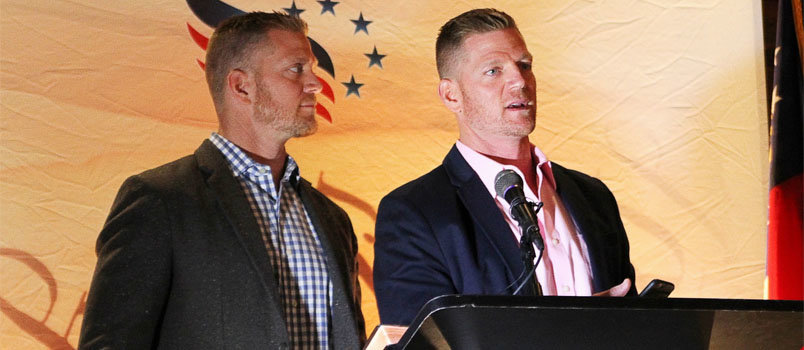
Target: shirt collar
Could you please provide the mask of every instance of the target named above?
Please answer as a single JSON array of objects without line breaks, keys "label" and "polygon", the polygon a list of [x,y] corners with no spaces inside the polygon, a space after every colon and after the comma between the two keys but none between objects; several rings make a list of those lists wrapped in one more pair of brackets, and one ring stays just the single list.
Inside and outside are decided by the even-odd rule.
[{"label": "shirt collar", "polygon": [[[470,166],[478,175],[484,185],[494,198],[496,192],[494,182],[497,173],[505,169],[509,169],[515,171],[518,175],[524,179],[524,175],[519,169],[514,166],[502,164],[472,149],[458,140],[456,146],[458,150]],[[552,167],[551,163],[543,152],[535,145],[531,144],[531,149],[533,156],[537,161],[537,165],[535,169],[539,187],[546,185],[550,186],[555,191],[555,182],[553,176]],[[537,191],[536,195],[538,196],[539,189],[533,189]]]},{"label": "shirt collar", "polygon": [[[273,187],[272,169],[267,165],[261,164],[255,161],[239,147],[232,142],[214,131],[209,139],[222,153],[229,164],[235,176],[254,180],[255,177],[267,176]],[[288,155],[285,163],[285,167],[281,182],[290,182],[295,188],[299,179],[299,172],[298,165],[292,157]]]}]

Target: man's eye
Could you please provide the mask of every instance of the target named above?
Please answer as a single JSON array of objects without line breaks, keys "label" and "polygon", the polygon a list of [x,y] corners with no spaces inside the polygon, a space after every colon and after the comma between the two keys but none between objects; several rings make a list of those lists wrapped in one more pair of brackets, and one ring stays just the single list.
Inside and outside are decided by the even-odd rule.
[{"label": "man's eye", "polygon": [[299,73],[303,71],[303,66],[301,65],[295,65],[290,68],[290,72],[291,71],[295,73]]},{"label": "man's eye", "polygon": [[521,62],[519,65],[521,69],[526,70],[531,70],[532,68],[532,63],[528,62]]},{"label": "man's eye", "polygon": [[488,70],[485,72],[485,75],[494,75],[498,74],[500,70],[497,68],[493,68]]}]

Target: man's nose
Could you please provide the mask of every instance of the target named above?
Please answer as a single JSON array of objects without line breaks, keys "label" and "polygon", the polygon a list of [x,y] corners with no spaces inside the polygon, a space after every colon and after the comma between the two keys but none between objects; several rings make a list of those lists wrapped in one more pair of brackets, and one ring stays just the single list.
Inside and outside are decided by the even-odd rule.
[{"label": "man's nose", "polygon": [[508,84],[511,90],[522,90],[526,88],[528,79],[525,75],[529,73],[523,71],[517,67],[514,69],[509,69]]},{"label": "man's nose", "polygon": [[315,94],[321,91],[323,86],[321,79],[313,73],[309,73],[309,75],[306,79],[304,85],[304,90],[306,93]]}]

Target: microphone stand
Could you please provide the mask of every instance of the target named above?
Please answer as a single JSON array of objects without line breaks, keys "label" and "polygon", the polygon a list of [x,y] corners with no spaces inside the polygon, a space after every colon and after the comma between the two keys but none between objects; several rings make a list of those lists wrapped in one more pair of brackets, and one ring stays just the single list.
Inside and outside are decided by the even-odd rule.
[{"label": "microphone stand", "polygon": [[[520,240],[520,255],[523,263],[524,271],[529,273],[529,276],[526,276],[526,282],[528,278],[532,278],[531,285],[536,296],[543,296],[542,288],[535,273],[534,259],[537,257],[533,246],[534,239],[534,235],[541,238],[539,225],[537,224],[528,228],[520,226],[522,233]],[[531,202],[526,203],[533,208],[533,214],[538,213],[542,206],[542,203],[535,204]],[[539,248],[541,254],[544,246],[542,244]]]}]

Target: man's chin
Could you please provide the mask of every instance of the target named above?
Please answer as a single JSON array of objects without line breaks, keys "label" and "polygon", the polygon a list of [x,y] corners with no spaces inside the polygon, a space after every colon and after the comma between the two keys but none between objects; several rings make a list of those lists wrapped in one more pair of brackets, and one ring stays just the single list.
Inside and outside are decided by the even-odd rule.
[{"label": "man's chin", "polygon": [[513,137],[527,137],[533,132],[535,128],[535,124],[528,125],[524,125],[510,126],[502,130],[502,134]]},{"label": "man's chin", "polygon": [[310,120],[302,124],[302,123],[298,124],[294,131],[294,137],[302,137],[309,136],[313,134],[318,131],[318,126],[317,122],[314,116]]},{"label": "man's chin", "polygon": [[300,138],[310,136],[316,133],[317,131],[317,127],[315,127],[310,129],[302,131],[296,134],[295,138]]},{"label": "man's chin", "polygon": [[535,118],[530,116],[522,116],[524,117],[518,120],[511,121],[506,125],[503,126],[504,129],[508,131],[509,136],[527,136],[534,131],[535,127]]}]

